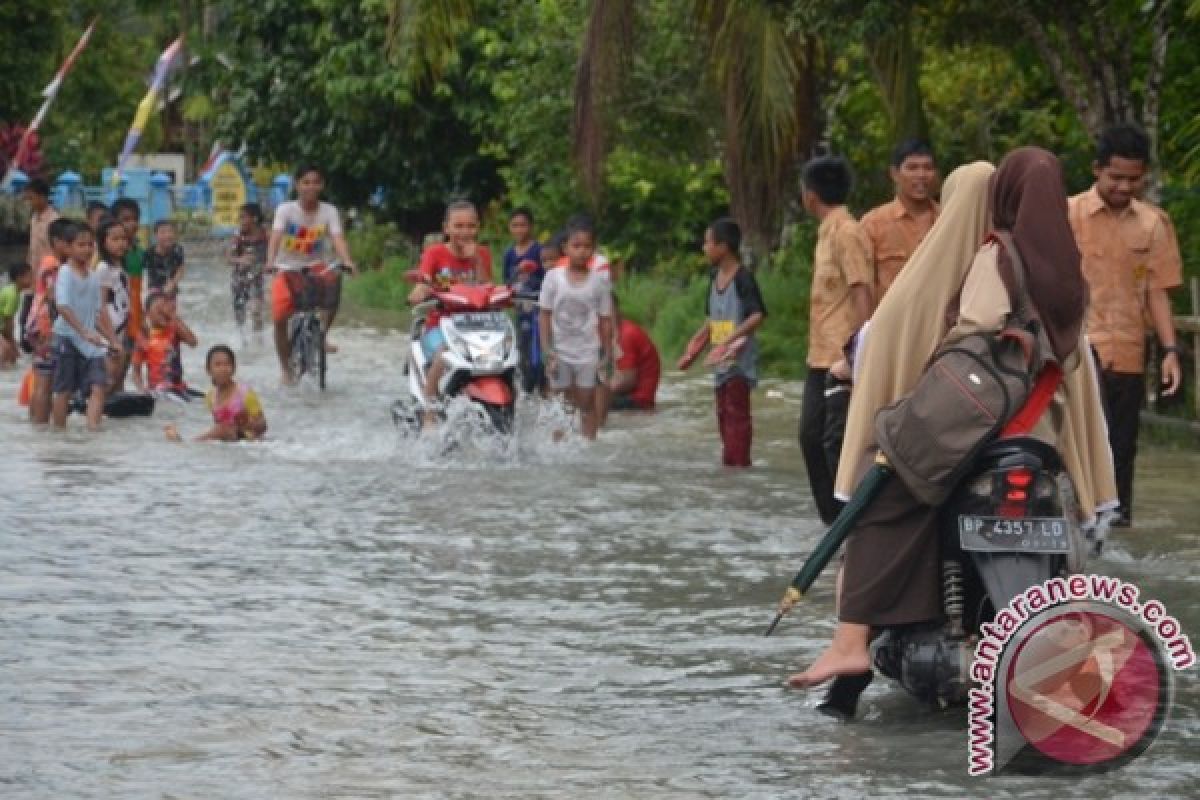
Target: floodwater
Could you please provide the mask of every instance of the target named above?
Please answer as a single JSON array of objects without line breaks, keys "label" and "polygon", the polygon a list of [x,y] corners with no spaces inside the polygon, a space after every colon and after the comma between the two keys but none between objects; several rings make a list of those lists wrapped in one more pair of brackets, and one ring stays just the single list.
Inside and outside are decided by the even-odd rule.
[{"label": "floodwater", "polygon": [[[239,377],[260,389],[269,416],[271,441],[257,445],[171,445],[161,438],[165,421],[194,436],[208,422],[201,405],[161,407],[153,419],[110,421],[102,435],[86,435],[77,416],[66,436],[32,431],[7,398],[0,413],[0,798],[429,798],[1132,797],[1197,797],[1200,690],[1195,671],[1178,675],[1172,721],[1149,753],[1115,774],[1082,778],[967,777],[964,711],[930,712],[881,679],[869,689],[858,722],[840,725],[813,710],[820,696],[779,689],[784,675],[816,654],[832,629],[829,575],[771,639],[761,636],[779,595],[820,532],[794,438],[801,386],[769,382],[756,393],[754,470],[721,470],[707,376],[669,374],[658,414],[616,418],[597,444],[553,443],[543,423],[554,413],[526,405],[515,447],[441,447],[400,438],[388,419],[406,338],[394,318],[347,315],[326,392],[278,387],[272,352],[262,346],[240,349]],[[1200,638],[1195,452],[1146,448],[1139,466],[1139,531],[1117,535],[1094,570],[1135,580]],[[222,269],[201,264],[185,282],[183,310],[203,341],[185,360],[192,383],[203,386],[202,347],[235,338]],[[0,372],[0,397],[13,398],[17,376]]]}]

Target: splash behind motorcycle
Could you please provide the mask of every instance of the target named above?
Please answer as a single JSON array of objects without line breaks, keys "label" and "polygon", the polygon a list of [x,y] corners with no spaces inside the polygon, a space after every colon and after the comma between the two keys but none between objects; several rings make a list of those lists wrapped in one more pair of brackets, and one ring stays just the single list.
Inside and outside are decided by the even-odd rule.
[{"label": "splash behind motorcycle", "polygon": [[442,399],[463,395],[480,406],[497,432],[507,434],[513,432],[516,392],[515,384],[519,358],[514,328],[505,310],[512,305],[513,291],[507,286],[453,284],[433,291],[432,298],[414,309],[409,348],[404,368],[407,396],[393,404],[392,419],[399,427],[415,431],[421,428],[425,409],[439,408],[426,400],[424,389],[429,362],[423,350],[421,340],[426,331],[429,312],[436,309],[440,312],[437,324],[446,346],[441,356],[447,366],[437,386]]}]

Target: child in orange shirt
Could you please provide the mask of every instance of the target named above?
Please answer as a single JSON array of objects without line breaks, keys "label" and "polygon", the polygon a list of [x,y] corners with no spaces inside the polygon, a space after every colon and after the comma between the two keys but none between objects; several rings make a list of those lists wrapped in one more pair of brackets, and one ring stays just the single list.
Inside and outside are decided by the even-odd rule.
[{"label": "child in orange shirt", "polygon": [[[197,345],[197,337],[177,315],[174,299],[160,290],[151,290],[147,295],[145,309],[148,331],[136,344],[133,359],[133,380],[139,391],[152,393],[185,402],[195,395],[183,381],[180,343],[193,347]],[[143,365],[146,373],[143,377]]]}]

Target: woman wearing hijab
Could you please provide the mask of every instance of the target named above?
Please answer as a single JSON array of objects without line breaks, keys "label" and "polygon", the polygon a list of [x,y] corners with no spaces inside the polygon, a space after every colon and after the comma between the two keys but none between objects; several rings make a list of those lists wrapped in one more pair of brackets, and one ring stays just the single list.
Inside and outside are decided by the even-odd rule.
[{"label": "woman wearing hijab", "polygon": [[[1088,352],[1081,331],[1087,296],[1080,259],[1067,218],[1066,194],[1060,165],[1052,153],[1028,146],[1010,153],[996,170],[983,161],[956,169],[946,180],[940,217],[873,316],[859,363],[836,485],[837,495],[848,498],[876,453],[873,419],[878,410],[911,392],[933,354],[945,344],[972,333],[1002,329],[1016,284],[1010,255],[994,239],[981,244],[988,229],[1009,232],[1025,266],[1027,290],[1056,360],[1067,373],[1051,407],[1031,434],[1059,447],[1086,518],[1116,501],[1110,458],[1091,358],[1077,357]],[[837,676],[869,671],[869,629],[934,620],[942,615],[939,587],[938,509],[918,502],[899,479],[892,479],[859,520],[847,541],[838,612],[839,623],[830,646],[806,671],[791,676],[786,684],[797,689],[815,686]]]}]

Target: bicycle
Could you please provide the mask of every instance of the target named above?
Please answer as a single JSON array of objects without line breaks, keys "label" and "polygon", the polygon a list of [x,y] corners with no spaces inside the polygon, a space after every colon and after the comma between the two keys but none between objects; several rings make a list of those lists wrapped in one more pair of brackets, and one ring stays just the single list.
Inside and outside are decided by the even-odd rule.
[{"label": "bicycle", "polygon": [[311,273],[312,267],[305,267],[295,271],[301,276],[303,286],[294,295],[295,311],[289,319],[288,337],[291,344],[289,369],[297,382],[307,373],[315,373],[320,390],[326,389],[327,356],[325,339],[326,333],[319,311],[336,308],[340,297],[342,264],[334,262],[327,267],[338,275],[332,286],[332,298],[323,297],[330,288]]}]

